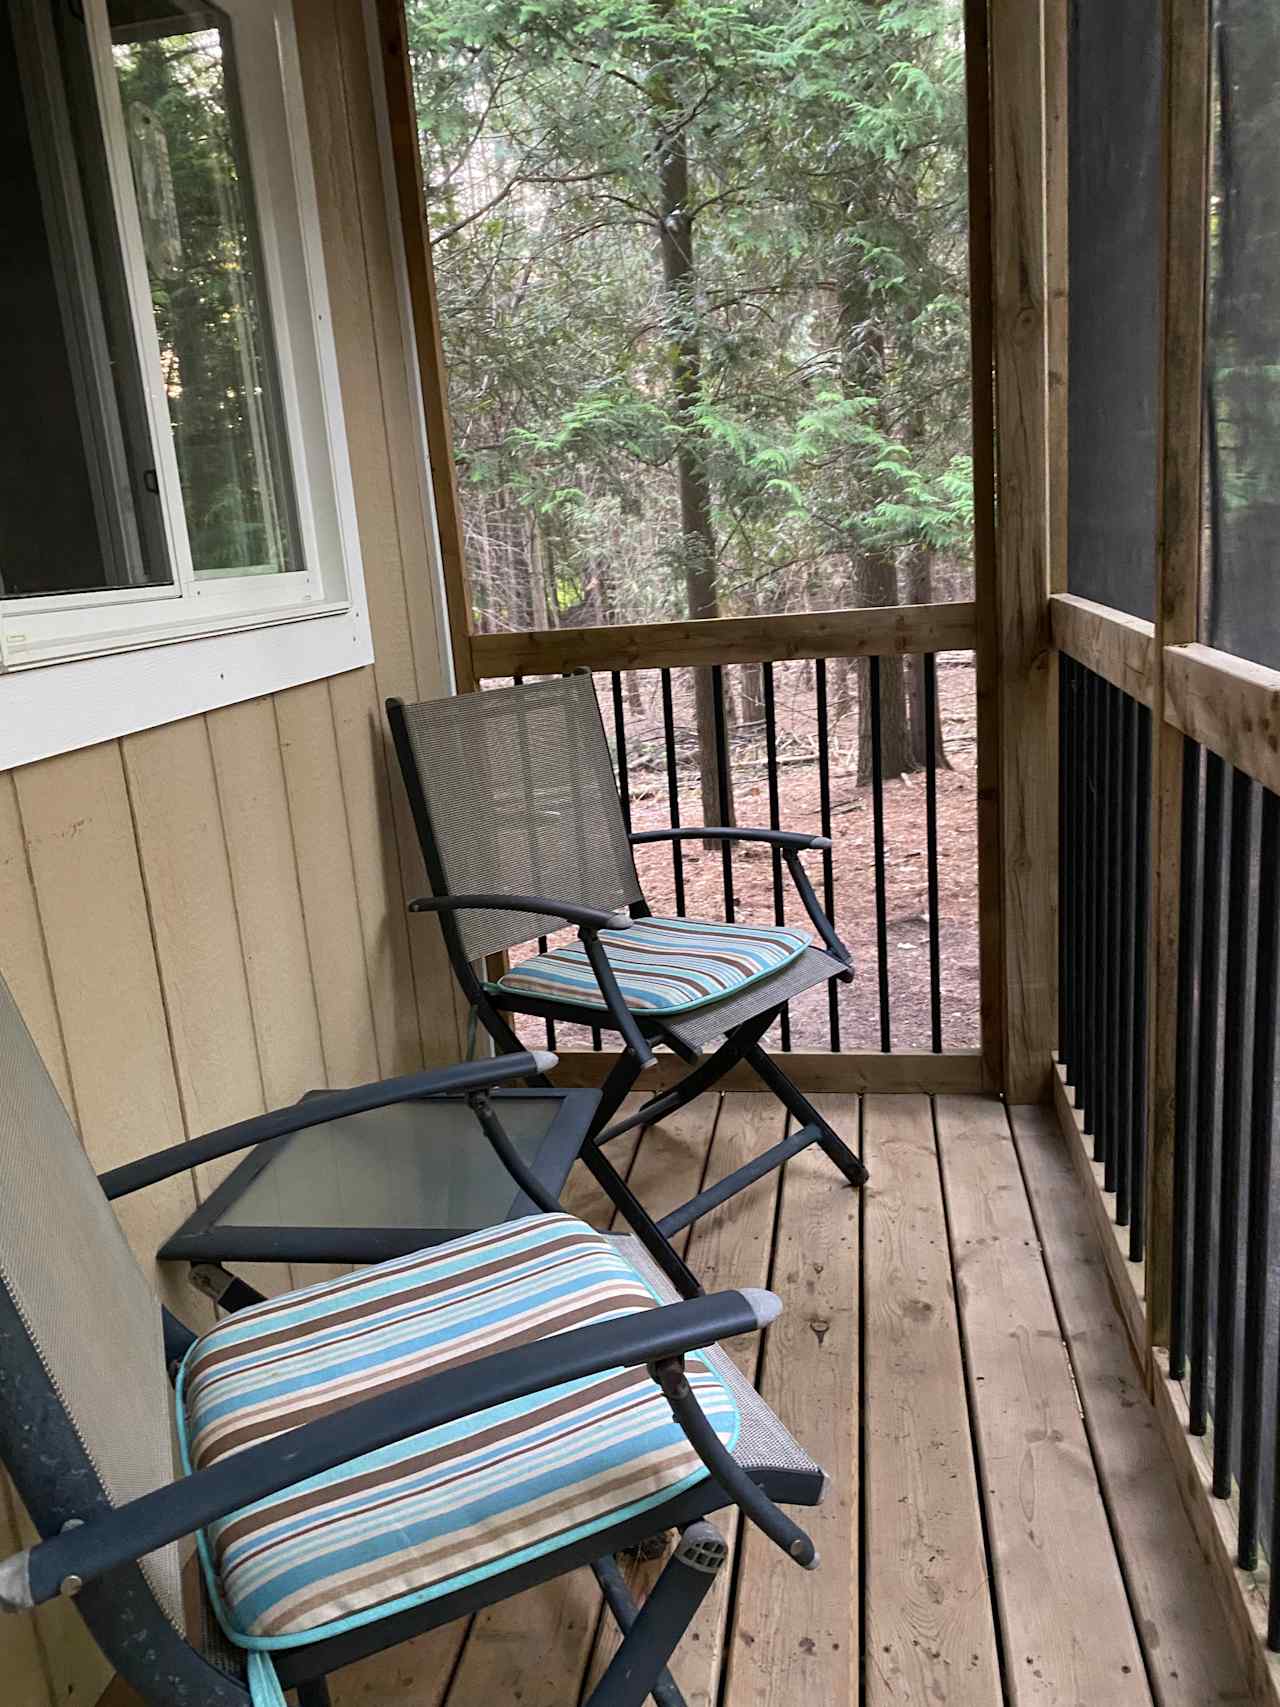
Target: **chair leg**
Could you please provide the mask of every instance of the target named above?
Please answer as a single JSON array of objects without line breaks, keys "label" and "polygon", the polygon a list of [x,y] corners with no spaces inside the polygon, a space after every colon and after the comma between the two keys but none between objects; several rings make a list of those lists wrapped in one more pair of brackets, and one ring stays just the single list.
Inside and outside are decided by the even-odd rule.
[{"label": "chair leg", "polygon": [[762,1047],[757,1042],[745,1051],[745,1060],[800,1124],[816,1127],[818,1134],[816,1141],[827,1156],[848,1181],[856,1187],[864,1185],[869,1175],[863,1162],[843,1141]]},{"label": "chair leg", "polygon": [[705,1521],[692,1524],[683,1534],[673,1554],[623,1640],[611,1663],[587,1700],[584,1707],[641,1707],[646,1698],[660,1688],[667,1664],[727,1558],[727,1546],[717,1530]]},{"label": "chair leg", "polygon": [[704,1295],[702,1286],[606,1155],[593,1140],[588,1139],[582,1148],[581,1159],[608,1195],[648,1253],[683,1298],[690,1299]]},{"label": "chair leg", "polygon": [[[610,1554],[595,1562],[592,1568],[609,1610],[622,1636],[626,1636],[633,1626],[639,1612],[614,1555]],[[683,1695],[664,1665],[651,1694],[658,1707],[687,1707]],[[652,1553],[639,1552],[640,1558],[660,1559],[666,1554],[669,1544],[669,1531],[653,1539],[658,1542],[658,1550]]]},{"label": "chair leg", "polygon": [[632,1116],[605,1132],[601,1141],[605,1142],[636,1126],[648,1126],[666,1118],[708,1090],[744,1056],[747,1049],[761,1038],[780,1010],[775,1008],[736,1028],[711,1056],[702,1061],[671,1088],[652,1097]]}]

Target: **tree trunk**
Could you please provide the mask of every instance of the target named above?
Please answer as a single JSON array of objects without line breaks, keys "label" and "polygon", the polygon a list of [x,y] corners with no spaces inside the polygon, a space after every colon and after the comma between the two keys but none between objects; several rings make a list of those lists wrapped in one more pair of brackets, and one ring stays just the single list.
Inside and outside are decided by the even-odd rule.
[{"label": "tree trunk", "polygon": [[747,725],[761,723],[764,718],[763,664],[742,664],[739,673],[740,695],[740,721]]},{"label": "tree trunk", "polygon": [[[913,655],[907,662],[912,754],[918,768],[924,768],[926,764],[925,681],[924,659]],[[933,579],[934,553],[928,546],[916,546],[908,554],[904,570],[908,602],[915,604],[929,604],[933,602]],[[934,717],[934,747],[936,764],[939,769],[950,768],[944,744],[939,701],[935,694]]]},{"label": "tree trunk", "polygon": [[[880,658],[880,703],[882,775],[886,779],[901,776],[916,768],[913,758],[908,718],[904,661],[900,656],[890,655]],[[896,567],[890,553],[873,551],[865,553],[858,568],[857,586],[859,607],[885,606],[898,604]],[[871,673],[869,659],[859,661],[859,737],[858,784],[863,787],[872,780],[871,706]]]},{"label": "tree trunk", "polygon": [[[681,556],[688,613],[691,618],[718,617],[715,544],[705,444],[695,422],[701,382],[701,356],[693,297],[695,280],[689,196],[687,140],[683,130],[668,131],[660,127],[658,138],[661,258],[670,330],[674,415],[678,436],[676,470],[681,528]],[[710,824],[734,823],[731,779],[725,799],[721,799],[715,748],[713,684],[709,668],[693,671],[703,822]]]}]

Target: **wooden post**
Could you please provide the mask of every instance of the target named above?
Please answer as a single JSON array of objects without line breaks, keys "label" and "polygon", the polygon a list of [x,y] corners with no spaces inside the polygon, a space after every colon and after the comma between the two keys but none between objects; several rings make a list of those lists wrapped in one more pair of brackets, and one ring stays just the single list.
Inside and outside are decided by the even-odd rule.
[{"label": "wooden post", "polygon": [[1164,717],[1165,648],[1197,639],[1202,535],[1202,413],[1209,178],[1210,0],[1166,0],[1163,138],[1164,206],[1164,274],[1159,442],[1158,533],[1153,694],[1152,907],[1150,961],[1147,1325],[1151,1345],[1168,1345],[1172,1270],[1173,1150],[1180,853],[1182,736]]},{"label": "wooden post", "polygon": [[969,270],[973,430],[975,653],[977,732],[977,806],[981,1048],[988,1084],[1002,1086],[1004,1070],[1004,968],[1000,792],[999,643],[996,606],[994,360],[991,175],[991,97],[987,0],[965,0],[965,28],[969,220]]},{"label": "wooden post", "polygon": [[1048,413],[1045,49],[1043,0],[992,0],[990,11],[993,127],[994,276],[998,523],[996,551],[996,603],[1000,667],[1000,766],[1004,1000],[1006,1016],[1004,1087],[1012,1102],[1047,1101],[1051,1095],[1056,996],[1056,727],[1049,614]]},{"label": "wooden post", "polygon": [[403,0],[375,0],[385,86],[391,150],[419,372],[448,611],[448,619],[457,691],[466,692],[477,686],[470,650],[471,600],[467,578],[437,293],[427,222],[416,111]]}]

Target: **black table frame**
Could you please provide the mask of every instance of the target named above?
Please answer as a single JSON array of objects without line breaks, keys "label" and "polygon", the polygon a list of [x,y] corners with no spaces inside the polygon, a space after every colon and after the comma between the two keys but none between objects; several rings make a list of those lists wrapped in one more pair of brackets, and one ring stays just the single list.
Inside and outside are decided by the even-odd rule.
[{"label": "black table frame", "polygon": [[[229,1261],[305,1262],[366,1264],[389,1260],[456,1238],[478,1229],[417,1227],[338,1227],[222,1226],[219,1219],[254,1179],[290,1145],[316,1129],[308,1129],[257,1144],[158,1251],[159,1260],[222,1264]],[[536,1178],[557,1197],[581,1149],[600,1097],[596,1091],[520,1088],[486,1093],[500,1121],[503,1103],[515,1100],[555,1101],[561,1104],[529,1165]],[[498,1222],[538,1213],[538,1206],[512,1181],[513,1198]],[[466,1096],[426,1098],[419,1104],[427,1121],[432,1101],[466,1104]],[[494,1169],[503,1168],[497,1153],[492,1156]]]}]

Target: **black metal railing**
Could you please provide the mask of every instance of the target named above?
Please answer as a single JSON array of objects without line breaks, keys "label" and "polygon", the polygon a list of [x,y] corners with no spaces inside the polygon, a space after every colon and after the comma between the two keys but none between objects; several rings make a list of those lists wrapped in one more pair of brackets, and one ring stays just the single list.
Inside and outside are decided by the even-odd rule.
[{"label": "black metal railing", "polygon": [[1092,1136],[1094,1159],[1104,1167],[1104,1189],[1114,1194],[1114,1220],[1129,1231],[1129,1257],[1138,1262],[1144,1255],[1147,1148],[1147,952],[1150,915],[1149,876],[1151,768],[1151,716],[1148,708],[1065,654],[1060,659],[1060,765],[1059,1054],[1087,1135]]},{"label": "black metal railing", "polygon": [[[821,883],[813,873],[824,908],[856,955],[855,1009],[845,986],[832,983],[800,1014],[790,1003],[780,1017],[775,1046],[840,1051],[875,1040],[882,1053],[904,1046],[940,1053],[958,1036],[961,1048],[978,1042],[977,979],[972,977],[971,1014],[944,1003],[943,931],[970,967],[977,966],[976,793],[970,842],[956,853],[954,805],[948,820],[951,857],[972,864],[970,916],[956,919],[957,906],[940,873],[939,659],[932,653],[918,658],[911,686],[916,768],[887,818],[884,660],[812,660],[708,665],[717,819],[725,821],[729,799],[739,823],[816,830],[836,843],[821,855]],[[628,827],[702,822],[701,756],[697,746],[692,668],[598,671],[595,685],[612,747],[623,814]],[[798,917],[779,849],[746,853],[740,845],[719,844],[705,867],[693,844],[674,842],[651,854],[644,875],[654,909],[733,920],[745,915],[743,860],[769,860],[768,881],[748,897],[757,919],[767,909],[780,926]],[[908,917],[891,903],[892,860],[922,878],[920,898]],[[948,732],[961,777],[974,777],[970,712]],[[945,668],[972,672],[972,656],[947,654]],[[957,702],[957,677],[947,677],[946,704]],[[866,712],[867,730],[858,729],[854,703]],[[901,940],[922,925],[920,944]],[[555,1027],[546,1023],[547,1045],[556,1046]],[[799,774],[805,779],[801,790],[786,783]],[[910,825],[904,826],[904,801],[910,801]],[[860,832],[868,806],[869,837]]]},{"label": "black metal railing", "polygon": [[[1280,1273],[1280,1223],[1274,1213],[1277,1025],[1280,1014],[1280,798],[1189,739],[1184,745],[1178,982],[1170,1373],[1186,1383],[1190,1431],[1212,1437],[1212,1490],[1222,1500],[1238,1494],[1238,1559],[1243,1568],[1254,1569],[1264,1544],[1273,1559],[1280,1540],[1280,1496],[1275,1289]],[[1268,1642],[1280,1651],[1280,1594],[1273,1575]]]}]

